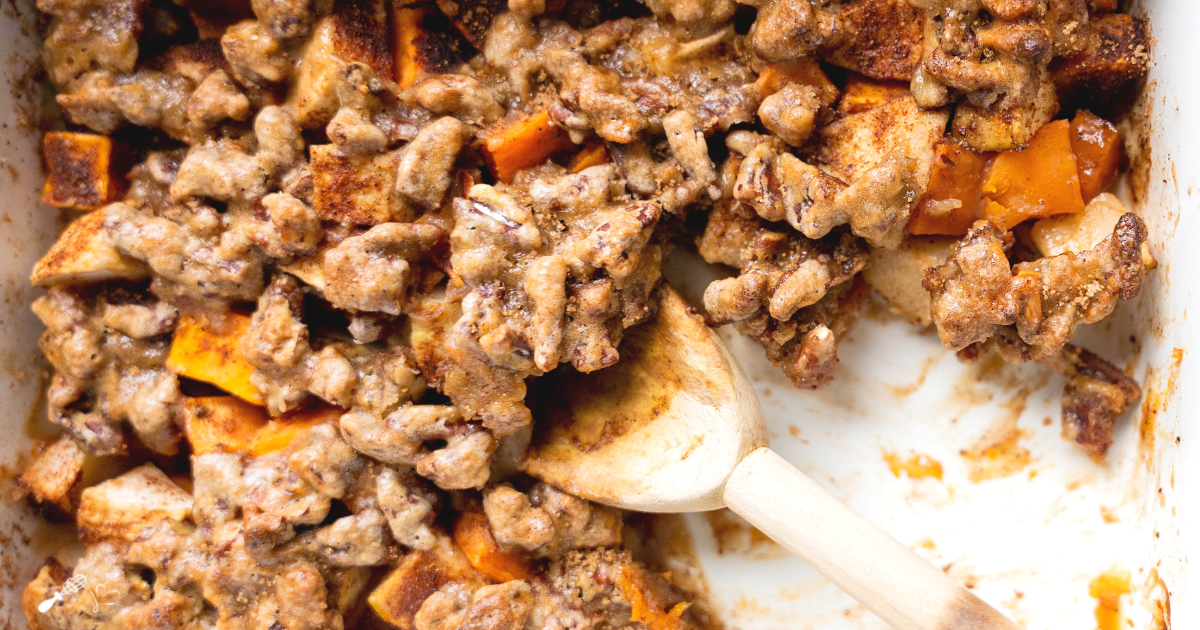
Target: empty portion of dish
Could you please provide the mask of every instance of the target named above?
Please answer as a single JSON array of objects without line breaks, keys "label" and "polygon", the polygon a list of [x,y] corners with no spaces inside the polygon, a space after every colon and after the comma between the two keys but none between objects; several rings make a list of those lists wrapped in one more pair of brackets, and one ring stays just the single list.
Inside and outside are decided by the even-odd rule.
[{"label": "empty portion of dish", "polygon": [[[20,478],[29,500],[52,517],[75,520],[85,552],[72,567],[52,558],[25,591],[25,609],[32,628],[398,628],[406,630],[705,627],[704,606],[623,546],[622,513],[580,499],[519,473],[537,409],[537,377],[559,368],[591,372],[620,362],[622,335],[656,313],[663,264],[672,246],[697,246],[704,259],[734,272],[707,288],[703,305],[709,325],[738,324],[799,387],[819,388],[837,376],[837,348],[872,289],[915,324],[934,325],[946,346],[967,361],[993,351],[1011,361],[1038,361],[1068,377],[1063,397],[1064,433],[1098,459],[1104,456],[1116,418],[1140,397],[1139,385],[1102,358],[1069,343],[1078,325],[1098,321],[1135,294],[1152,265],[1142,221],[1106,191],[1123,167],[1122,138],[1110,120],[1148,64],[1146,26],[1103,1],[981,2],[646,0],[644,5],[587,0],[337,1],[46,0],[45,66],[66,124],[45,136],[45,201],[73,220],[30,277],[48,292],[33,307],[47,327],[41,345],[54,370],[48,394],[49,419],[64,429]],[[86,475],[109,480],[82,489],[84,471],[117,454],[141,466]],[[65,595],[43,611],[38,606],[86,579],[103,597]]]}]

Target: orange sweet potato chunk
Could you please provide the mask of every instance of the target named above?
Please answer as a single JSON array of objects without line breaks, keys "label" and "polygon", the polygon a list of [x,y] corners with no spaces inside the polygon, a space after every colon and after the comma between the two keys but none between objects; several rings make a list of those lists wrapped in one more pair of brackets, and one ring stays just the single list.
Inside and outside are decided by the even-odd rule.
[{"label": "orange sweet potato chunk", "polygon": [[668,610],[660,603],[655,593],[647,587],[642,567],[635,564],[623,564],[619,567],[616,583],[623,597],[631,606],[631,621],[643,623],[649,630],[681,630],[686,626],[681,618],[688,605],[681,603]]},{"label": "orange sweet potato chunk", "polygon": [[576,173],[591,167],[609,163],[611,162],[611,158],[605,145],[601,142],[594,142],[588,144],[578,153],[573,157],[568,166],[569,172]]},{"label": "orange sweet potato chunk", "polygon": [[426,599],[444,585],[455,581],[469,588],[485,585],[485,577],[472,567],[456,544],[445,534],[439,531],[433,549],[426,551],[413,551],[405,555],[398,565],[368,596],[367,602],[379,619],[399,630],[415,630],[414,618]]},{"label": "orange sweet potato chunk", "polygon": [[43,202],[56,207],[91,210],[106,204],[117,198],[123,187],[121,179],[114,171],[114,145],[110,137],[97,134],[69,132],[49,132],[44,135],[43,150],[47,177],[43,191]]},{"label": "orange sweet potato chunk", "polygon": [[518,171],[539,165],[556,153],[575,147],[566,132],[552,123],[546,110],[540,110],[534,113],[501,123],[484,141],[482,153],[490,169],[497,179],[504,183],[510,183]]},{"label": "orange sweet potato chunk", "polygon": [[211,384],[255,405],[264,405],[264,400],[249,380],[255,368],[244,359],[238,349],[239,341],[250,324],[251,316],[239,313],[229,312],[215,319],[202,315],[185,314],[180,317],[166,364],[176,374]]},{"label": "orange sweet potato chunk", "polygon": [[873,80],[858,74],[851,73],[848,77],[845,87],[845,92],[838,107],[839,111],[846,113],[857,113],[869,110],[896,99],[905,98],[912,94],[908,84],[896,81],[881,81]]},{"label": "orange sweet potato chunk", "polygon": [[531,579],[534,574],[530,560],[522,554],[502,551],[495,540],[485,515],[476,513],[463,513],[455,524],[453,535],[454,540],[462,550],[473,567],[493,581],[504,582],[520,579]]},{"label": "orange sweet potato chunk", "polygon": [[808,85],[817,89],[822,102],[828,104],[835,102],[840,93],[837,88],[824,72],[814,57],[802,57],[794,60],[767,64],[758,75],[755,85],[760,96],[764,98],[778,91],[788,84]]},{"label": "orange sweet potato chunk", "polygon": [[342,408],[324,405],[319,407],[289,412],[271,421],[257,431],[248,446],[251,455],[258,456],[285,448],[300,434],[317,425],[336,422],[344,412]]},{"label": "orange sweet potato chunk", "polygon": [[1003,215],[995,217],[1005,230],[1027,219],[1081,212],[1084,208],[1076,159],[1071,147],[1069,121],[1057,120],[1040,128],[1023,151],[1003,151],[993,161],[982,190],[985,197],[1004,208]]},{"label": "orange sweet potato chunk", "polygon": [[1086,202],[1107,189],[1118,176],[1124,157],[1123,144],[1120,134],[1113,124],[1086,110],[1080,110],[1071,122],[1071,147],[1076,157],[1082,198]]},{"label": "orange sweet potato chunk", "polygon": [[393,57],[394,79],[401,88],[408,88],[425,75],[447,73],[468,60],[470,47],[452,27],[445,15],[433,4],[415,4],[401,7],[395,5],[391,13],[392,44],[391,49]]},{"label": "orange sweet potato chunk", "polygon": [[259,430],[267,424],[268,418],[264,408],[247,403],[234,396],[214,396],[212,397],[186,398],[184,404],[185,433],[195,455],[199,455],[213,452],[246,450]]},{"label": "orange sweet potato chunk", "polygon": [[991,154],[976,152],[946,139],[935,145],[930,181],[924,197],[915,210],[907,226],[908,232],[917,235],[965,235],[980,215],[980,204],[984,172]]}]

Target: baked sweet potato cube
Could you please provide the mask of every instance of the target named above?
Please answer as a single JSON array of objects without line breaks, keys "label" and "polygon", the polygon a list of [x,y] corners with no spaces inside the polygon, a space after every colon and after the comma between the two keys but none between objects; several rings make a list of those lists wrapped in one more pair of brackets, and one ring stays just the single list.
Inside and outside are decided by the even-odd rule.
[{"label": "baked sweet potato cube", "polygon": [[990,154],[973,151],[949,140],[942,140],[935,146],[930,178],[924,197],[914,210],[907,226],[908,233],[919,235],[965,235],[980,215],[979,209],[983,179]]},{"label": "baked sweet potato cube", "polygon": [[255,405],[264,405],[264,400],[249,380],[255,368],[243,358],[238,348],[241,338],[250,324],[251,316],[233,312],[228,312],[215,318],[204,315],[183,314],[179,319],[166,366],[178,375],[211,384]]},{"label": "baked sweet potato cube", "polygon": [[188,398],[184,401],[185,433],[195,455],[214,452],[246,450],[260,430],[269,420],[264,408],[247,403],[234,396],[214,396],[212,397]]},{"label": "baked sweet potato cube", "polygon": [[192,497],[176,485],[160,470],[152,464],[145,464],[120,476],[83,490],[76,519],[80,538],[86,545],[111,539],[133,542],[145,527],[166,520],[183,521],[191,515]]},{"label": "baked sweet potato cube", "polygon": [[472,51],[470,46],[455,29],[451,28],[450,21],[434,4],[418,4],[394,8],[392,14],[392,49],[396,83],[402,88],[410,87],[423,76],[448,73],[469,60]]},{"label": "baked sweet potato cube", "polygon": [[[508,10],[507,0],[437,0],[437,5],[453,25],[473,47],[482,52],[486,40],[488,31],[494,18],[498,15]],[[546,1],[548,11],[555,0]]]},{"label": "baked sweet potato cube", "polygon": [[322,406],[314,408],[290,412],[272,420],[256,432],[249,445],[250,455],[257,456],[284,449],[301,434],[317,425],[337,422],[344,412],[341,408],[330,406]]},{"label": "baked sweet potato cube", "polygon": [[824,105],[831,105],[836,102],[840,92],[824,72],[814,57],[801,57],[793,60],[767,64],[760,72],[755,83],[756,88],[762,98],[773,94],[789,84],[806,85],[817,89],[819,98]]},{"label": "baked sweet potato cube", "polygon": [[657,589],[652,588],[648,583],[653,576],[648,575],[639,563],[624,563],[619,566],[615,581],[623,599],[631,605],[630,621],[639,622],[649,630],[682,630],[686,627],[681,617],[687,607],[687,603],[680,603],[669,607],[663,602]]},{"label": "baked sweet potato cube", "polygon": [[79,494],[79,483],[82,478],[85,455],[71,438],[64,436],[45,448],[24,472],[18,481],[22,489],[35,505],[49,510],[60,516],[68,516],[73,514],[78,504]]},{"label": "baked sweet potato cube", "polygon": [[504,582],[520,579],[530,579],[534,574],[530,559],[523,554],[503,551],[495,539],[486,516],[478,513],[463,513],[455,524],[453,535],[455,541],[473,567],[495,582]]},{"label": "baked sweet potato cube", "polygon": [[105,135],[71,132],[47,132],[43,140],[43,153],[47,176],[43,192],[43,202],[56,207],[91,210],[106,204],[118,198],[124,186],[119,174],[114,172],[114,147],[112,139]]},{"label": "baked sweet potato cube", "polygon": [[444,585],[454,581],[474,586],[485,585],[484,576],[474,569],[458,546],[445,533],[439,533],[437,542],[431,551],[414,551],[405,556],[403,560],[375,589],[368,597],[368,604],[382,620],[401,630],[414,630],[413,618],[427,598]]},{"label": "baked sweet potato cube", "polygon": [[35,286],[44,287],[66,284],[76,284],[118,279],[135,279],[147,277],[150,271],[142,262],[121,254],[107,237],[103,227],[107,211],[103,208],[84,215],[71,222],[45,255],[35,265],[29,281]]},{"label": "baked sweet potato cube", "polygon": [[325,220],[364,225],[375,225],[392,221],[407,222],[414,218],[414,213],[395,191],[396,175],[400,157],[400,150],[371,155],[353,156],[344,154],[333,144],[310,146],[310,169],[312,174],[314,211]]},{"label": "baked sweet potato cube", "polygon": [[905,98],[911,94],[909,85],[895,81],[880,81],[872,80],[857,74],[851,74],[847,80],[844,93],[838,107],[839,111],[846,113],[857,113],[869,110],[895,100]]},{"label": "baked sweet potato cube", "polygon": [[988,205],[985,212],[1004,229],[1008,229],[1027,219],[1081,212],[1084,208],[1075,156],[1071,149],[1069,121],[1059,120],[1043,126],[1023,151],[1005,151],[995,157],[983,186],[983,194],[1004,209],[998,217],[995,205]]},{"label": "baked sweet potato cube", "polygon": [[393,60],[389,42],[387,8],[384,0],[344,0],[336,3],[332,11],[319,19],[313,26],[312,34],[304,46],[288,100],[293,106],[300,124],[306,129],[322,128],[331,120],[338,107],[338,100],[335,93],[337,72],[343,64],[353,62],[363,63],[371,68],[378,77],[388,79],[394,76]]},{"label": "baked sweet potato cube", "polygon": [[1071,130],[1071,148],[1076,157],[1080,181],[1081,194],[1085,202],[1108,189],[1118,176],[1124,157],[1124,150],[1121,136],[1113,124],[1085,110],[1080,110],[1070,124]]},{"label": "baked sweet potato cube", "polygon": [[601,142],[594,142],[588,144],[578,153],[572,158],[568,165],[568,170],[573,173],[578,173],[586,169],[591,167],[609,163],[612,161],[606,146]]},{"label": "baked sweet potato cube", "polygon": [[1068,58],[1055,61],[1050,67],[1053,82],[1064,101],[1077,96],[1108,100],[1120,93],[1125,85],[1143,76],[1147,72],[1149,61],[1149,32],[1145,21],[1123,13],[1109,13],[1095,18],[1090,22],[1087,48],[1083,52]]},{"label": "baked sweet potato cube", "polygon": [[566,132],[552,123],[546,110],[539,110],[531,114],[526,114],[504,120],[486,136],[482,149],[483,156],[495,178],[504,183],[510,183],[518,171],[540,165],[555,154],[575,147]]}]

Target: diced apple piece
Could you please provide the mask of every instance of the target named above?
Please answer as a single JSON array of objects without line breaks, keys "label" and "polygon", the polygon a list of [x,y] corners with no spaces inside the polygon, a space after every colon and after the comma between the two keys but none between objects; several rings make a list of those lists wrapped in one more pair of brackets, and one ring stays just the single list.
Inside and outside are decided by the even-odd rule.
[{"label": "diced apple piece", "polygon": [[540,110],[530,114],[526,114],[501,122],[484,140],[482,152],[489,167],[499,181],[510,184],[518,171],[540,165],[556,153],[575,148],[566,132],[552,123],[546,110]]},{"label": "diced apple piece", "polygon": [[[946,109],[925,110],[919,107],[908,91],[901,91],[864,79],[862,88],[851,88],[861,93],[872,92],[876,97],[863,96],[861,111],[846,113],[820,131],[820,146],[817,159],[827,166],[829,173],[848,183],[888,159],[908,158],[914,161],[913,184],[920,191],[928,184],[934,156],[934,146],[942,139],[949,114]],[[866,107],[867,102],[876,102],[872,106]]]},{"label": "diced apple piece", "polygon": [[43,450],[19,478],[20,485],[34,504],[51,509],[59,515],[70,515],[74,513],[78,503],[78,484],[82,478],[85,455],[71,438],[63,436]]},{"label": "diced apple piece", "polygon": [[333,144],[310,146],[310,166],[313,184],[313,209],[324,220],[364,225],[376,225],[388,222],[408,222],[414,218],[414,213],[395,191],[395,185],[401,150],[369,155],[353,156],[344,154]]},{"label": "diced apple piece", "polygon": [[117,199],[123,187],[120,175],[114,172],[114,148],[112,139],[105,135],[71,132],[49,132],[44,135],[43,148],[47,177],[43,192],[43,201],[51,206],[92,210]]},{"label": "diced apple piece", "polygon": [[1075,156],[1071,149],[1069,122],[1065,120],[1058,120],[1042,127],[1030,142],[1028,147],[1021,151],[1005,151],[995,157],[983,186],[983,195],[1005,209],[1003,215],[997,216],[990,210],[985,209],[988,218],[1006,230],[1029,218],[1044,218],[1055,215],[1081,212],[1084,208]]},{"label": "diced apple piece", "polygon": [[248,447],[260,429],[266,425],[269,419],[264,408],[247,403],[234,396],[185,398],[184,405],[185,433],[195,455],[215,452],[244,450]]},{"label": "diced apple piece", "polygon": [[471,52],[470,45],[452,28],[448,19],[437,7],[431,4],[416,4],[395,8],[392,15],[393,51],[396,83],[402,88],[410,87],[425,75],[449,73],[468,60]]},{"label": "diced apple piece", "polygon": [[481,587],[485,582],[484,577],[470,565],[465,555],[447,535],[439,532],[434,548],[429,551],[414,551],[405,556],[399,566],[390,573],[368,597],[368,604],[382,620],[401,630],[416,630],[412,620],[426,599],[444,585],[451,582],[458,582]]},{"label": "diced apple piece", "polygon": [[191,515],[192,497],[176,485],[160,470],[152,464],[145,464],[120,476],[83,490],[77,516],[80,539],[86,544],[112,539],[133,542],[145,527],[164,520],[183,521]]},{"label": "diced apple piece", "polygon": [[[1043,256],[1054,256],[1069,252],[1076,253],[1093,249],[1098,244],[1111,235],[1118,221],[1128,210],[1120,200],[1110,193],[1101,193],[1089,202],[1082,213],[1057,216],[1041,220],[1033,224],[1030,234],[1035,246]],[[1142,255],[1144,266],[1149,270],[1158,265],[1151,255],[1147,244],[1143,244]]]},{"label": "diced apple piece", "polygon": [[867,263],[863,270],[863,277],[874,290],[887,300],[893,309],[913,323],[924,326],[931,324],[930,305],[930,295],[921,284],[926,269],[942,264],[946,261],[957,239],[944,236],[908,236],[900,247],[894,250],[872,247]]},{"label": "diced apple piece", "polygon": [[1020,149],[1026,146],[1042,126],[1050,122],[1060,109],[1054,85],[1044,74],[1038,92],[1033,102],[1026,106],[1003,110],[984,109],[967,103],[960,103],[956,108],[951,127],[951,135],[977,151],[999,151]]},{"label": "diced apple piece", "polygon": [[211,384],[255,405],[263,405],[264,401],[250,380],[255,368],[244,359],[237,348],[241,338],[250,324],[251,316],[229,311],[216,319],[203,315],[184,314],[179,318],[172,345],[166,364],[169,369],[182,376]]},{"label": "diced apple piece", "polygon": [[909,233],[920,235],[965,235],[980,215],[980,203],[983,178],[990,155],[973,151],[946,139],[935,145],[930,179],[923,198],[916,208],[906,227]]},{"label": "diced apple piece", "polygon": [[293,105],[299,122],[306,129],[323,128],[332,118],[339,106],[335,90],[335,79],[340,66],[345,63],[358,62],[367,64],[379,78],[389,79],[394,76],[392,53],[389,46],[387,8],[382,0],[346,0],[335,4],[333,11],[318,19],[302,52],[297,74],[287,101]]},{"label": "diced apple piece", "polygon": [[1113,124],[1085,110],[1080,110],[1070,124],[1072,150],[1076,157],[1080,181],[1081,194],[1085,202],[1089,201],[1110,187],[1118,176],[1124,157],[1124,148],[1120,134]]},{"label": "diced apple piece", "polygon": [[471,565],[493,581],[504,582],[520,579],[530,579],[534,574],[529,558],[521,554],[503,551],[495,540],[486,516],[478,513],[462,513],[455,525],[453,535],[455,541],[465,554]]},{"label": "diced apple piece", "polygon": [[137,279],[149,276],[149,270],[142,262],[121,254],[107,237],[103,227],[107,211],[102,208],[81,216],[70,224],[50,249],[35,265],[30,280],[33,285],[43,287],[67,284],[77,284],[119,279]]}]

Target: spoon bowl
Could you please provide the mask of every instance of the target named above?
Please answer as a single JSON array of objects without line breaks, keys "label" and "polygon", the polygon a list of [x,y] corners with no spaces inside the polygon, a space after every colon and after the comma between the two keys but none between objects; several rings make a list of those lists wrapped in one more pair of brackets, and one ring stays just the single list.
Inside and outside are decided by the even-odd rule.
[{"label": "spoon bowl", "polygon": [[719,339],[677,292],[665,285],[657,318],[628,332],[620,348],[621,360],[616,366],[586,375],[562,369],[538,385],[544,390],[535,434],[523,466],[526,472],[577,496],[625,509],[652,512],[700,511],[728,507],[792,552],[898,630],[1019,630],[1018,626],[901,543],[853,511],[769,449],[763,413],[749,380]]},{"label": "spoon bowl", "polygon": [[538,426],[525,465],[526,472],[564,490],[590,500],[645,512],[682,512],[712,510],[725,506],[721,493],[731,472],[747,454],[769,443],[761,408],[746,375],[712,331],[674,289],[665,289],[657,318],[628,331],[620,348],[621,360],[614,366],[590,375],[561,369],[541,384],[547,393],[541,402]]}]

